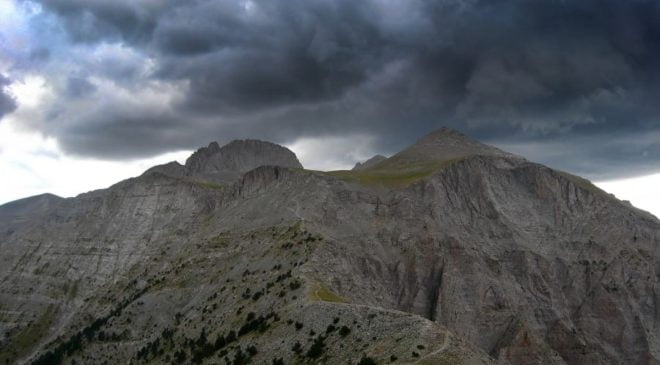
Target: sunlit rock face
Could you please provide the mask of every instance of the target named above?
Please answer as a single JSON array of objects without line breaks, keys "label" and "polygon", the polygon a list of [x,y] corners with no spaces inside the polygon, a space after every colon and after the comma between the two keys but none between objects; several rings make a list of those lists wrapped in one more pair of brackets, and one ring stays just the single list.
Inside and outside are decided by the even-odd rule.
[{"label": "sunlit rock face", "polygon": [[374,363],[557,364],[652,364],[660,362],[660,221],[604,193],[584,179],[556,171],[470,139],[454,131],[441,128],[399,153],[352,171],[322,172],[304,170],[291,150],[263,141],[236,141],[222,147],[214,143],[195,152],[184,165],[173,163],[154,167],[140,177],[67,200],[48,195],[34,197],[0,206],[0,363],[268,363]]}]

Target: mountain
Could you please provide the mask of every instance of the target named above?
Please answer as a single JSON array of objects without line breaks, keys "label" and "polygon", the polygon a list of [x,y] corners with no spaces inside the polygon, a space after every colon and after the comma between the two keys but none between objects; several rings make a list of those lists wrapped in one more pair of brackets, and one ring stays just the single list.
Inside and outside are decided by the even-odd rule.
[{"label": "mountain", "polygon": [[364,170],[374,166],[375,165],[387,159],[388,158],[382,155],[376,155],[362,163],[359,162],[355,164],[355,165],[352,170]]},{"label": "mountain", "polygon": [[10,202],[0,206],[0,221],[19,220],[24,216],[29,217],[35,213],[48,211],[49,209],[63,200],[62,198],[52,194],[43,194],[34,196]]},{"label": "mountain", "polygon": [[214,144],[193,154],[185,165],[166,164],[110,187],[71,198],[33,198],[0,206],[0,319],[0,363],[68,364],[79,363],[378,364],[660,364],[660,221],[598,189],[587,180],[543,166],[483,144],[451,130],[441,128],[401,152],[362,170],[321,172],[305,170],[283,148],[254,142],[280,152],[276,158],[241,141],[221,147]]},{"label": "mountain", "polygon": [[212,142],[206,147],[200,148],[189,157],[183,167],[177,162],[171,162],[167,164],[156,166],[148,170],[147,174],[156,172],[175,177],[190,177],[194,179],[219,183],[231,183],[235,181],[243,174],[260,166],[278,166],[303,169],[303,167],[293,152],[286,148],[273,143],[257,140],[235,140],[220,148],[217,142]]},{"label": "mountain", "polygon": [[414,144],[393,156],[389,161],[396,161],[400,163],[417,163],[425,161],[434,161],[445,162],[467,157],[480,155],[485,156],[496,156],[501,157],[516,158],[516,156],[491,146],[483,144],[470,138],[459,132],[448,128],[441,128],[423,137]]}]

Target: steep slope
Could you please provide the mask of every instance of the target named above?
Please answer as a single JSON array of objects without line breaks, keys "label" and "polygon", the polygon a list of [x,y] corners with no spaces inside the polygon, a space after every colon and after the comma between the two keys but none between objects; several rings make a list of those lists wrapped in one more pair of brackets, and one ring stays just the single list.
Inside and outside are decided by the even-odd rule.
[{"label": "steep slope", "polygon": [[582,188],[560,174],[534,164],[512,164],[504,158],[476,157],[456,163],[402,191],[388,194],[345,194],[345,204],[333,214],[342,218],[338,223],[347,243],[319,253],[319,280],[335,282],[334,290],[356,302],[393,308],[418,314],[445,325],[496,358],[516,364],[541,363],[651,363],[658,360],[658,248],[660,225],[608,196]]},{"label": "steep slope", "polygon": [[580,364],[657,363],[660,359],[660,222],[591,186],[588,182],[478,143],[450,130],[441,130],[421,139],[415,145],[364,171],[322,173],[286,167],[262,166],[240,175],[232,184],[217,186],[158,169],[105,190],[67,199],[27,220],[30,224],[0,231],[1,266],[0,299],[2,344],[0,358],[19,363],[104,363],[217,363],[354,363],[372,358],[376,363],[481,363],[522,364],[537,363]]}]

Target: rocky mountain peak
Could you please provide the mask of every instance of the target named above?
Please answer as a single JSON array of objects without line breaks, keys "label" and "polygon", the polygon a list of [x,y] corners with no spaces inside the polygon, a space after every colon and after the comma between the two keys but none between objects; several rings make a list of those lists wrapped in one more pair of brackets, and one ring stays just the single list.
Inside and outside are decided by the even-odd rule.
[{"label": "rocky mountain peak", "polygon": [[443,127],[424,136],[411,146],[394,156],[408,160],[430,160],[443,161],[477,155],[485,155],[520,158],[495,147],[483,144],[451,128]]},{"label": "rocky mountain peak", "polygon": [[221,147],[217,142],[211,142],[207,147],[203,147],[194,152],[186,161],[184,166],[174,161],[166,164],[155,166],[146,171],[144,175],[158,173],[174,177],[189,177],[193,179],[225,184],[234,182],[244,173],[261,166],[275,166],[295,168],[304,168],[294,153],[285,147],[269,142],[247,139],[249,140],[235,140]]},{"label": "rocky mountain peak", "polygon": [[234,180],[241,174],[258,167],[267,165],[296,168],[303,168],[296,155],[285,147],[269,142],[247,139],[249,140],[235,140],[221,147],[215,142],[210,143],[208,147],[198,149],[185,163],[186,175],[198,177],[220,182],[228,182]]},{"label": "rocky mountain peak", "polygon": [[352,170],[364,170],[374,166],[379,163],[387,159],[388,158],[382,155],[378,154],[363,162],[360,162],[356,163]]},{"label": "rocky mountain peak", "polygon": [[189,157],[186,161],[185,166],[191,169],[196,169],[201,168],[208,159],[210,157],[220,151],[220,147],[217,142],[213,141],[206,147],[200,148]]},{"label": "rocky mountain peak", "polygon": [[440,127],[440,128],[430,132],[426,135],[419,140],[429,139],[440,138],[448,138],[463,139],[472,140],[464,134],[454,129],[447,127]]}]

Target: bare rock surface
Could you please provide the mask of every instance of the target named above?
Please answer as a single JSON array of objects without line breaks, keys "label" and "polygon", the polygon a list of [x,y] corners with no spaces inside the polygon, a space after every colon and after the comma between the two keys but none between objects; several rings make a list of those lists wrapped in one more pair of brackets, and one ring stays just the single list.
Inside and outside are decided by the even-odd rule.
[{"label": "bare rock surface", "polygon": [[185,167],[187,175],[225,183],[233,182],[242,174],[257,167],[267,165],[295,168],[304,168],[298,160],[295,154],[286,148],[273,143],[256,140],[235,140],[220,148],[216,142],[212,142],[208,147],[197,150],[186,162]]},{"label": "bare rock surface", "polygon": [[[603,192],[584,179],[559,172],[472,140],[445,128],[428,135],[404,151],[363,170],[332,172],[305,171],[286,152],[274,147],[273,159],[258,160],[251,151],[273,147],[219,146],[213,144],[191,156],[186,165],[170,164],[157,167],[140,176],[75,198],[35,197],[0,207],[0,363],[70,364],[75,363],[217,363],[246,364],[346,363],[491,364],[659,364],[660,355],[660,220]],[[223,184],[209,184],[225,171],[237,173]]]},{"label": "bare rock surface", "polygon": [[206,147],[202,147],[192,154],[183,165],[175,161],[165,164],[152,167],[146,171],[145,175],[158,173],[177,178],[187,178],[192,180],[223,184],[230,184],[239,179],[242,174],[260,166],[278,166],[303,169],[303,167],[294,153],[285,147],[269,142],[247,139],[249,140],[235,140],[221,147],[217,142],[212,142]]}]

